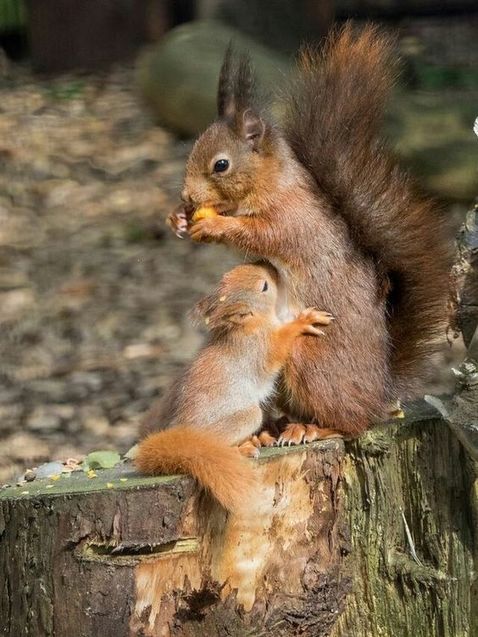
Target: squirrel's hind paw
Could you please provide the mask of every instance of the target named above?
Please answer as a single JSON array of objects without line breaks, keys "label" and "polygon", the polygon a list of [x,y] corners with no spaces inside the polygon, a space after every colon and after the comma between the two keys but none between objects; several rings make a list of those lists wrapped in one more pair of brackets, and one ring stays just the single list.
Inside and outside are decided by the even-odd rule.
[{"label": "squirrel's hind paw", "polygon": [[278,439],[269,432],[265,430],[264,430],[258,436],[261,446],[268,447],[276,446],[278,443]]},{"label": "squirrel's hind paw", "polygon": [[343,436],[338,431],[328,428],[321,428],[314,424],[289,423],[286,427],[284,431],[280,436],[278,442],[279,446],[284,446],[297,445],[303,443],[309,443],[318,440],[322,440],[330,438],[342,438]]},{"label": "squirrel's hind paw", "polygon": [[246,457],[257,459],[260,454],[260,448],[261,444],[257,436],[253,436],[237,447],[240,453],[240,454]]}]

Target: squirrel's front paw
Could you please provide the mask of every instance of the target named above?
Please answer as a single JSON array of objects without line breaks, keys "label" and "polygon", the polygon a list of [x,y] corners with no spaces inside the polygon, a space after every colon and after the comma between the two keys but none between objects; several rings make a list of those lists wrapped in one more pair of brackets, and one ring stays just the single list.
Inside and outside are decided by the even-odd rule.
[{"label": "squirrel's front paw", "polygon": [[316,327],[317,325],[326,326],[330,324],[335,318],[329,313],[324,311],[320,311],[314,308],[307,308],[300,313],[297,320],[301,325],[303,334],[311,334],[321,336],[325,334],[324,331]]},{"label": "squirrel's front paw", "polygon": [[194,241],[201,242],[206,242],[221,241],[221,240],[227,227],[233,218],[217,216],[212,218],[205,218],[198,221],[192,225],[189,231],[190,236]]},{"label": "squirrel's front paw", "polygon": [[188,217],[190,216],[192,209],[185,204],[179,204],[168,216],[166,222],[167,224],[179,238],[183,238],[188,228]]}]

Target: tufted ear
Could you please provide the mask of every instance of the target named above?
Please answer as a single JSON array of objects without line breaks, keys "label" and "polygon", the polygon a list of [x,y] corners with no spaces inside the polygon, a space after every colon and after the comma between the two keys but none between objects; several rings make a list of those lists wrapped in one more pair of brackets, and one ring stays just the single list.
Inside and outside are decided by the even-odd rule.
[{"label": "tufted ear", "polygon": [[234,118],[236,111],[234,83],[234,72],[233,67],[234,49],[231,41],[226,50],[222,66],[220,71],[217,94],[217,109],[219,118],[227,120],[231,120]]},{"label": "tufted ear", "polygon": [[265,124],[259,115],[249,108],[242,115],[242,136],[250,145],[253,150],[258,150],[262,143],[266,128]]},{"label": "tufted ear", "polygon": [[236,62],[233,48],[231,44],[227,48],[220,74],[217,97],[217,106],[219,118],[225,120],[236,133],[250,143],[253,148],[257,148],[262,140],[266,127],[261,117],[257,114],[254,76],[249,57],[243,53]]}]

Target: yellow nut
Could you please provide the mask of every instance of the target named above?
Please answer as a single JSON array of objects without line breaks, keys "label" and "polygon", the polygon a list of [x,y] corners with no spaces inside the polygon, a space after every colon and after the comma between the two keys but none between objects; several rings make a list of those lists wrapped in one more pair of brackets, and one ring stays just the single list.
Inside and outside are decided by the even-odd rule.
[{"label": "yellow nut", "polygon": [[200,208],[196,210],[192,217],[192,221],[195,222],[199,221],[203,219],[212,218],[219,215],[217,211],[214,207],[205,206]]}]

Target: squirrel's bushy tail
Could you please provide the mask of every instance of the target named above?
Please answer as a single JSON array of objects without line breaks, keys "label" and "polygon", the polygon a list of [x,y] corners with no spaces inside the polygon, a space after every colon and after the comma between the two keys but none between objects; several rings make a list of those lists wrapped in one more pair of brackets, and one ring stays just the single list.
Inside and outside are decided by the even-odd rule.
[{"label": "squirrel's bushy tail", "polygon": [[148,435],[139,445],[134,462],[140,471],[149,475],[184,473],[191,475],[221,503],[228,511],[237,512],[244,509],[252,496],[251,491],[255,484],[252,468],[245,458],[241,456],[237,448],[229,446],[220,440],[217,435],[187,426],[176,426]]},{"label": "squirrel's bushy tail", "polygon": [[299,160],[312,175],[336,214],[342,216],[358,249],[373,258],[381,276],[386,275],[391,285],[389,296],[389,316],[392,354],[391,367],[397,393],[408,393],[419,376],[426,357],[432,352],[436,335],[443,328],[450,262],[450,243],[443,220],[439,216],[433,202],[418,193],[412,181],[397,165],[386,151],[379,135],[386,101],[394,84],[397,73],[397,61],[392,40],[370,25],[357,32],[349,23],[329,38],[321,51],[307,49],[301,54],[298,76],[289,94],[284,128],[286,138]]}]

